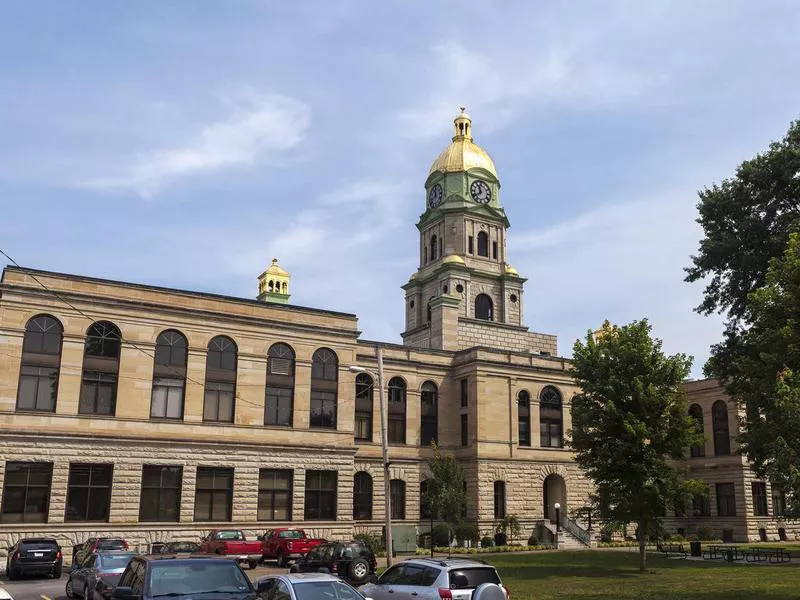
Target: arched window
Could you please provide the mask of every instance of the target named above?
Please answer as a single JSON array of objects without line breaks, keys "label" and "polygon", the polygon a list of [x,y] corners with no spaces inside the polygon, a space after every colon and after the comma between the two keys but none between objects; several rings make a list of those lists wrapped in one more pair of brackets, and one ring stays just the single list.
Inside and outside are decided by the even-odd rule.
[{"label": "arched window", "polygon": [[727,404],[723,400],[717,400],[712,407],[712,420],[715,454],[716,456],[731,454]]},{"label": "arched window", "polygon": [[428,485],[429,485],[427,480],[423,480],[420,484],[420,519],[432,519],[433,517],[429,502],[427,496],[428,489]]},{"label": "arched window", "polygon": [[557,389],[551,386],[547,386],[540,392],[540,435],[541,447],[563,447],[562,423],[563,421],[562,410],[562,401],[561,396]]},{"label": "arched window", "polygon": [[353,520],[372,520],[373,491],[373,482],[372,477],[366,472],[362,471],[355,474],[354,479]]},{"label": "arched window", "polygon": [[[696,422],[699,433],[703,434],[704,430],[703,412],[701,407],[697,404],[693,404],[689,409],[688,413]],[[703,444],[699,444],[696,446],[692,446],[690,450],[690,454],[692,458],[705,456],[705,449]]]},{"label": "arched window", "polygon": [[61,323],[50,315],[39,315],[30,319],[26,325],[23,343],[20,375],[16,409],[22,411],[34,411],[55,412],[61,354],[63,329]]},{"label": "arched window", "polygon": [[234,422],[235,394],[237,372],[237,346],[231,339],[225,336],[217,336],[210,341],[207,350],[206,373],[203,417],[205,421]]},{"label": "arched window", "polygon": [[518,395],[518,442],[520,446],[531,446],[530,410],[530,394],[525,390],[521,390]]},{"label": "arched window", "polygon": [[338,360],[336,354],[328,348],[322,348],[315,351],[312,358],[310,421],[310,426],[315,427],[335,429],[337,421],[338,373]]},{"label": "arched window", "polygon": [[406,383],[401,377],[392,377],[388,384],[388,439],[389,443],[405,444],[406,439],[405,435],[406,425]]},{"label": "arched window", "polygon": [[355,440],[368,441],[372,439],[373,394],[374,387],[372,378],[367,373],[360,373],[356,376],[355,383]]},{"label": "arched window", "polygon": [[264,421],[265,425],[293,426],[293,401],[295,374],[295,354],[292,348],[284,343],[275,343],[269,349],[267,355],[267,376],[265,398],[265,414]]},{"label": "arched window", "polygon": [[421,387],[421,446],[426,447],[430,446],[432,442],[438,444],[438,390],[436,384],[427,380]]},{"label": "arched window", "polygon": [[489,240],[488,235],[485,231],[480,231],[477,236],[477,254],[480,256],[487,257],[488,259],[489,253]]},{"label": "arched window", "polygon": [[493,303],[490,297],[485,294],[479,294],[475,300],[475,318],[484,320],[493,321]]},{"label": "arched window", "polygon": [[390,484],[391,512],[391,518],[394,520],[405,520],[405,491],[406,487],[404,481],[399,479],[391,479]]},{"label": "arched window", "polygon": [[506,515],[506,486],[505,481],[498,480],[494,482],[494,519],[503,519]]},{"label": "arched window", "polygon": [[121,333],[118,327],[109,321],[100,321],[91,325],[87,331],[85,340],[81,387],[78,413],[83,414],[114,415],[118,383],[118,376],[121,342]]},{"label": "arched window", "polygon": [[433,235],[431,238],[430,247],[430,258],[431,262],[437,259],[437,251],[438,247],[437,236]]},{"label": "arched window", "polygon": [[185,385],[188,351],[188,344],[186,338],[179,332],[175,330],[168,330],[161,333],[156,340],[155,360],[153,378],[151,404],[151,417],[156,418],[183,419]]}]

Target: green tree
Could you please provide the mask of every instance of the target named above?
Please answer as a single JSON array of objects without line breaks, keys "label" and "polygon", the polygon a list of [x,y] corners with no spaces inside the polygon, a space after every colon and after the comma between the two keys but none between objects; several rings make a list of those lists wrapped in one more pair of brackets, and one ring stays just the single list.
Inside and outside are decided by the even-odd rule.
[{"label": "green tree", "polygon": [[583,343],[578,339],[574,345],[571,373],[581,390],[572,400],[573,429],[570,444],[575,451],[577,462],[595,485],[594,501],[606,520],[618,524],[636,523],[640,555],[640,570],[646,569],[646,540],[660,530],[660,522],[668,507],[696,491],[698,483],[688,480],[677,462],[684,457],[690,445],[698,441],[697,425],[689,416],[682,384],[688,375],[692,358],[682,354],[667,356],[663,353],[660,340],[651,339],[651,328],[646,319],[620,327],[612,327],[607,322],[596,337],[590,332]]},{"label": "green tree", "polygon": [[764,286],[750,293],[747,312],[748,327],[737,340],[735,354],[726,366],[728,391],[743,402],[746,416],[743,425],[741,439],[743,452],[750,458],[757,473],[769,480],[786,494],[788,518],[800,518],[800,234],[792,233],[782,258],[771,259]]},{"label": "green tree", "polygon": [[454,530],[461,522],[466,499],[464,489],[464,476],[463,471],[452,455],[442,455],[439,447],[433,442],[434,455],[427,461],[427,468],[430,474],[427,480],[427,487],[423,499],[429,508],[434,518],[447,524],[449,531],[449,539],[452,539]]}]

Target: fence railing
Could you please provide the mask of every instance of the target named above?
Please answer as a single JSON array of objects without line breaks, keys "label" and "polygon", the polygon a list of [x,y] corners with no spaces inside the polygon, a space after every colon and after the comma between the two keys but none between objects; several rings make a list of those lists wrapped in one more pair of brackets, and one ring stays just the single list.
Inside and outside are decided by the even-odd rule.
[{"label": "fence railing", "polygon": [[586,546],[590,545],[591,536],[588,531],[584,529],[574,521],[562,513],[561,518],[561,527]]}]

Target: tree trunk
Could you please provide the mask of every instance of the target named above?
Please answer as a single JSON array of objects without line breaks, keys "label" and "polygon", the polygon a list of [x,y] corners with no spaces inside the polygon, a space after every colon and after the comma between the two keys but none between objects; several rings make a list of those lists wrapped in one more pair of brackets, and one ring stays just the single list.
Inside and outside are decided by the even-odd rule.
[{"label": "tree trunk", "polygon": [[646,571],[646,533],[644,523],[639,522],[637,530],[637,537],[639,545],[639,551],[640,565],[639,564],[640,573]]}]

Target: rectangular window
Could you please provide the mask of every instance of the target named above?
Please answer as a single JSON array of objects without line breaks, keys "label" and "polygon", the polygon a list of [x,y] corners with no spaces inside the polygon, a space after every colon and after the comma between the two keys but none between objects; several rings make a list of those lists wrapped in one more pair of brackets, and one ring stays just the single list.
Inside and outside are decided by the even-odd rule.
[{"label": "rectangular window", "polygon": [[151,417],[155,418],[182,419],[183,415],[184,385],[184,380],[164,377],[153,377],[153,383],[151,413]]},{"label": "rectangular window", "polygon": [[518,403],[518,441],[519,445],[529,447],[531,446],[530,424],[530,406],[529,402],[520,400]]},{"label": "rectangular window", "polygon": [[195,521],[231,521],[234,472],[232,468],[197,467],[197,478],[195,499],[194,516]]},{"label": "rectangular window", "polygon": [[461,414],[461,446],[467,446],[469,442],[468,421],[468,414]]},{"label": "rectangular window", "polygon": [[403,480],[390,480],[391,515],[391,520],[405,520],[405,483]]},{"label": "rectangular window", "polygon": [[336,414],[337,402],[336,393],[332,392],[316,390],[312,390],[310,404],[310,427],[336,429]]},{"label": "rectangular window", "polygon": [[204,410],[203,421],[228,422],[233,422],[234,410],[234,393],[235,387],[233,383],[219,382],[208,381],[205,387]]},{"label": "rectangular window", "polygon": [[708,494],[703,495],[695,495],[692,499],[692,512],[694,517],[706,517],[710,516],[710,504]]},{"label": "rectangular window", "polygon": [[504,481],[494,481],[494,519],[503,519],[506,515],[506,489]]},{"label": "rectangular window", "polygon": [[542,419],[540,423],[540,443],[541,447],[548,447],[557,448],[562,447],[562,441],[561,422],[554,420],[548,420]]},{"label": "rectangular window", "polygon": [[336,519],[337,479],[337,471],[310,470],[306,471],[305,504],[304,516],[306,520],[332,520]]},{"label": "rectangular window", "polygon": [[498,258],[498,245],[497,241],[493,241],[492,244],[492,255],[495,260]]},{"label": "rectangular window", "polygon": [[83,371],[82,382],[79,403],[79,414],[113,415],[115,411],[115,404],[117,384],[117,374],[95,371]]},{"label": "rectangular window", "polygon": [[278,469],[261,469],[259,473],[258,516],[258,521],[290,521],[292,517],[292,487],[293,471]]},{"label": "rectangular window", "polygon": [[0,522],[7,523],[46,523],[48,519],[49,500],[52,477],[53,464],[42,462],[6,462],[5,475],[3,488],[2,505],[0,512]]},{"label": "rectangular window", "polygon": [[468,388],[469,380],[466,378],[460,380],[460,395],[461,407],[463,408],[468,406]]},{"label": "rectangular window", "polygon": [[751,483],[751,487],[754,513],[755,516],[768,516],[768,511],[766,487],[766,482],[755,481]]},{"label": "rectangular window", "polygon": [[398,413],[397,410],[402,410],[403,407],[396,408],[394,413],[392,412],[393,404],[399,404],[397,403],[390,403],[387,428],[388,430],[388,442],[395,444],[405,444],[405,437],[406,431],[405,416],[402,412]]},{"label": "rectangular window", "polygon": [[293,390],[290,388],[284,388],[268,386],[266,390],[265,417],[265,424],[291,427],[293,420]]},{"label": "rectangular window", "polygon": [[108,521],[110,504],[113,466],[109,464],[86,464],[70,463],[65,520],[66,522],[79,521]]},{"label": "rectangular window", "polygon": [[179,522],[182,481],[182,466],[144,465],[142,469],[142,477],[139,520],[146,522]]},{"label": "rectangular window", "polygon": [[461,507],[461,515],[462,519],[467,519],[467,482],[462,480],[462,486],[464,501]]},{"label": "rectangular window", "polygon": [[17,410],[41,411],[46,412],[54,412],[55,408],[58,382],[58,368],[50,367],[24,366],[21,369],[17,402]]},{"label": "rectangular window", "polygon": [[733,483],[716,483],[717,503],[717,508],[718,516],[736,516],[735,495]]},{"label": "rectangular window", "polygon": [[474,254],[474,240],[473,236],[469,236],[468,239],[468,253],[470,254]]},{"label": "rectangular window", "polygon": [[773,484],[772,489],[772,493],[773,515],[776,517],[781,517],[785,515],[786,505],[784,492]]}]

